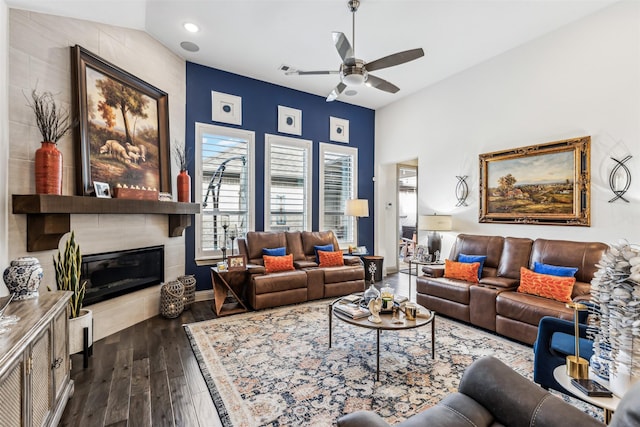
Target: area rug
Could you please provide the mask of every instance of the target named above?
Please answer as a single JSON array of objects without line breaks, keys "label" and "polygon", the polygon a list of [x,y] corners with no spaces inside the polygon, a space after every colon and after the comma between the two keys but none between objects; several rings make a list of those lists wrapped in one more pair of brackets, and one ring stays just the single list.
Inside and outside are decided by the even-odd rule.
[{"label": "area rug", "polygon": [[[382,331],[380,346],[380,381],[375,381],[376,357],[376,331],[350,325],[333,318],[333,348],[328,348],[328,300],[236,315],[184,326],[224,427],[289,426],[331,426],[343,414],[362,409],[374,410],[393,425],[439,402],[443,397],[456,390],[464,369],[475,360],[486,355],[493,355],[526,377],[532,378],[533,352],[531,348],[457,322],[440,317],[436,318],[436,357],[431,359],[431,326],[403,331]],[[598,410],[574,399],[566,398],[581,409],[597,416]]]}]

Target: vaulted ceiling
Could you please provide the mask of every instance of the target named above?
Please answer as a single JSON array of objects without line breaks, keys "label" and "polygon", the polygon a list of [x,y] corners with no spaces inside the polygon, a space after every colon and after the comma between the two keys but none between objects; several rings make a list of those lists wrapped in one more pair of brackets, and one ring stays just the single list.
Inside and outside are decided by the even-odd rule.
[{"label": "vaulted ceiling", "polygon": [[[356,16],[355,44],[352,33],[352,16],[345,0],[128,0],[5,0],[10,7],[94,21],[146,31],[172,51],[189,61],[326,97],[339,82],[339,75],[287,76],[279,69],[284,65],[303,70],[338,70],[341,61],[331,38],[332,31],[342,31],[355,47],[355,56],[368,62],[399,51],[421,47],[426,52],[424,57],[401,65],[376,71],[375,75],[401,87],[399,92],[391,94],[366,86],[351,87],[356,94],[339,96],[341,101],[374,109],[379,108],[592,13],[617,0],[362,0]],[[197,33],[189,33],[182,25],[187,22],[195,23],[200,29]],[[199,47],[196,53],[181,48],[181,42],[191,42]]]}]

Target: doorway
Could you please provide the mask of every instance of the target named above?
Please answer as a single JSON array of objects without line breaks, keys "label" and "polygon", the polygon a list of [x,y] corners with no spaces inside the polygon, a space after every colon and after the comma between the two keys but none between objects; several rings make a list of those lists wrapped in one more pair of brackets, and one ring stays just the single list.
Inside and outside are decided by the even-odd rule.
[{"label": "doorway", "polygon": [[409,162],[405,162],[397,165],[397,204],[398,210],[397,214],[398,256],[398,270],[401,272],[408,272],[408,264],[404,261],[413,256],[417,242],[417,220],[418,196],[417,185],[418,171],[417,160]]}]

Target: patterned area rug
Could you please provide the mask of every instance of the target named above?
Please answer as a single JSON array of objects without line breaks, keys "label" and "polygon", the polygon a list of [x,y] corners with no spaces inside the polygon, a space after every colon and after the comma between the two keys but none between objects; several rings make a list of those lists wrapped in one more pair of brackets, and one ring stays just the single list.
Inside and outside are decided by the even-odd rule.
[{"label": "patterned area rug", "polygon": [[[435,404],[448,394],[456,390],[464,369],[475,360],[486,355],[494,355],[526,377],[532,378],[533,352],[531,348],[451,320],[436,316],[436,358],[431,359],[431,326],[397,332],[382,331],[380,346],[380,381],[375,381],[376,357],[376,331],[350,325],[333,318],[333,348],[328,348],[328,300],[249,313],[184,325],[224,427],[289,426],[331,426],[343,414],[362,409],[373,410],[393,424]],[[571,403],[598,417],[601,411],[565,396]]]}]

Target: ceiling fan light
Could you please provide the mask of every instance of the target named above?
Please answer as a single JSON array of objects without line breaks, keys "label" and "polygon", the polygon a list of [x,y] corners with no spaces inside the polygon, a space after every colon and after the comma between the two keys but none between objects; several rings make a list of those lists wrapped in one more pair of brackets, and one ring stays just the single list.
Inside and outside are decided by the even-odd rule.
[{"label": "ceiling fan light", "polygon": [[364,83],[365,79],[365,76],[361,74],[349,74],[344,76],[342,80],[345,85],[350,86],[358,86]]}]

